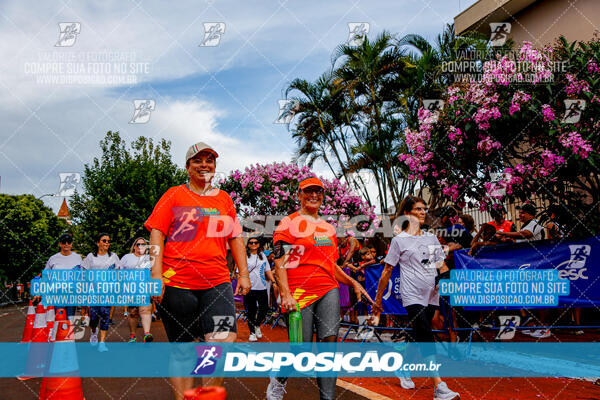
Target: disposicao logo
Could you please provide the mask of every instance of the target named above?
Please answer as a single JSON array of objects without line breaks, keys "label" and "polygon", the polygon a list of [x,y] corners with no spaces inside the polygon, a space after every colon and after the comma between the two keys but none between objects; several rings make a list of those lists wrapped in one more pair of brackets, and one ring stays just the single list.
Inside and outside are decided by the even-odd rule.
[{"label": "disposicao logo", "polygon": [[225,359],[224,372],[239,372],[244,371],[253,372],[279,371],[284,367],[290,367],[299,372],[337,372],[344,371],[350,373],[364,372],[397,371],[403,364],[403,356],[396,352],[388,352],[380,355],[375,351],[367,351],[366,353],[356,352],[345,353],[339,352],[321,352],[316,354],[311,352],[303,352],[296,354],[289,352],[263,352],[246,354],[241,352],[228,352]]},{"label": "disposicao logo", "polygon": [[196,346],[196,351],[198,355],[198,358],[196,366],[193,371],[191,375],[209,375],[214,373],[217,363],[220,358],[222,354],[222,348],[219,346],[208,346],[205,345],[201,346]]}]

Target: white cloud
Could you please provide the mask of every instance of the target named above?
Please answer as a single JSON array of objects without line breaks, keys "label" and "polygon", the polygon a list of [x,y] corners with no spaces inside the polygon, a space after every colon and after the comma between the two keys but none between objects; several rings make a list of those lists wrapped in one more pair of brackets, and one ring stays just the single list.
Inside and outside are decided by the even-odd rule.
[{"label": "white cloud", "polygon": [[229,136],[219,130],[218,119],[225,115],[225,111],[216,109],[212,104],[203,100],[191,100],[187,101],[175,101],[165,106],[164,110],[157,105],[157,110],[152,116],[151,123],[155,132],[162,132],[157,135],[172,142],[172,153],[174,161],[184,168],[184,156],[189,146],[201,141],[207,143],[219,153],[218,170],[227,173],[235,169],[243,169],[253,163],[259,162],[263,163],[290,159],[292,155],[285,152],[273,152],[271,148],[261,147],[249,140]]},{"label": "white cloud", "polygon": [[[107,1],[100,6],[87,2],[41,2],[34,7],[24,7],[18,0],[1,2],[0,13],[4,23],[0,25],[0,103],[0,165],[3,192],[45,194],[56,190],[58,172],[83,171],[83,165],[99,155],[98,143],[108,130],[119,130],[128,141],[137,136],[162,137],[172,141],[173,159],[181,166],[187,146],[204,140],[220,151],[219,169],[226,172],[256,163],[290,160],[293,148],[289,134],[272,123],[276,117],[276,101],[287,82],[297,77],[312,79],[328,68],[330,52],[348,36],[347,22],[362,21],[371,22],[371,34],[375,35],[383,29],[402,33],[417,32],[432,38],[458,10],[451,2],[435,1],[429,8],[420,0],[407,0],[401,4],[365,1],[354,3],[259,2],[248,4],[230,0],[200,4],[191,0],[178,2],[176,6],[158,2],[137,2]],[[34,75],[24,73],[25,63],[39,61],[41,54],[87,53],[104,51],[135,53],[136,62],[149,62],[151,73],[137,75],[143,84],[131,87],[131,92],[116,91],[109,87],[84,85],[76,86],[44,85],[36,83]],[[264,88],[252,94],[256,101],[231,98],[244,92],[229,93],[226,88],[213,90],[221,98],[178,96],[171,83],[176,79],[199,75],[206,77],[218,71],[231,69],[260,68],[260,76],[265,78]],[[157,105],[149,123],[138,126],[128,123],[133,111],[131,100],[135,98],[155,98]],[[226,22],[226,32],[219,46],[212,48],[197,47],[203,37],[203,22]],[[81,22],[81,33],[71,48],[54,48],[59,33],[58,22]],[[237,78],[242,88],[246,78],[242,72]],[[217,79],[233,79],[222,73]],[[74,148],[65,155],[65,146]],[[246,118],[246,107],[253,115]],[[233,127],[230,133],[223,126]]]}]

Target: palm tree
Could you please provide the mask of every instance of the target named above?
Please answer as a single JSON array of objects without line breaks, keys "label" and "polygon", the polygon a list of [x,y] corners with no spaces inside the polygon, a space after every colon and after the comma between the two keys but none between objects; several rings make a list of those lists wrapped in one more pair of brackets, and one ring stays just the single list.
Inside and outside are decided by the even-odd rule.
[{"label": "palm tree", "polygon": [[345,167],[351,155],[350,145],[344,125],[346,120],[342,92],[332,84],[332,73],[325,73],[312,83],[302,79],[294,79],[285,91],[286,97],[291,93],[298,92],[301,96],[294,96],[289,98],[297,102],[297,123],[291,130],[298,147],[296,153],[294,161],[301,161],[312,167],[317,160],[323,161],[337,178],[343,178],[349,184],[353,184],[370,203],[370,198],[365,184],[349,179],[348,171]]},{"label": "palm tree", "polygon": [[382,212],[387,212],[389,196],[394,204],[398,204],[402,196],[398,189],[397,173],[392,170],[399,168],[395,160],[396,156],[393,152],[401,138],[401,131],[395,131],[388,125],[395,110],[393,106],[402,90],[406,65],[403,55],[393,43],[393,38],[388,32],[383,32],[372,41],[366,38],[359,47],[346,44],[338,46],[333,56],[334,84],[343,91],[349,106],[347,110],[355,115],[346,117],[359,122],[347,124],[355,141],[352,147],[352,157],[346,165],[347,171],[356,171],[367,168],[373,174],[378,187],[379,201]]}]

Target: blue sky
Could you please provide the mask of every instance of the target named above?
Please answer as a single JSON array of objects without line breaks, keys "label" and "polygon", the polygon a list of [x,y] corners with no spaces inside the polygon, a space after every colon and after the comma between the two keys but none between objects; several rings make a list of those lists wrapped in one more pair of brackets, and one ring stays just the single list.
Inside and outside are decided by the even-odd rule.
[{"label": "blue sky", "polygon": [[[367,22],[370,26],[369,38],[385,30],[395,34],[420,33],[431,40],[460,11],[472,4],[474,0],[341,1],[265,2],[137,2],[132,0],[85,4],[78,1],[40,2],[5,1],[0,7],[0,69],[0,172],[2,193],[31,193],[37,196],[57,191],[59,172],[83,172],[83,166],[99,154],[98,144],[107,130],[119,130],[128,141],[141,135],[172,140],[174,160],[180,164],[188,145],[201,140],[210,143],[221,153],[218,169],[225,173],[256,163],[290,160],[295,147],[284,125],[273,124],[278,112],[277,100],[283,98],[286,85],[295,78],[314,79],[330,67],[332,54],[336,46],[348,39],[348,22]],[[131,63],[144,63],[150,72],[136,74],[137,83],[133,85],[111,86],[83,84],[72,85],[41,83],[43,73],[31,71],[46,61],[67,64],[56,59],[67,54],[81,57],[106,53],[130,56]],[[130,124],[134,99],[153,99],[157,104],[147,124]],[[225,33],[216,47],[200,47],[206,22],[225,22]],[[72,47],[56,47],[60,22],[78,22],[81,28]],[[63,199],[46,197],[45,202],[56,210]],[[88,72],[95,68],[85,63]],[[53,75],[70,75],[64,72]]]}]

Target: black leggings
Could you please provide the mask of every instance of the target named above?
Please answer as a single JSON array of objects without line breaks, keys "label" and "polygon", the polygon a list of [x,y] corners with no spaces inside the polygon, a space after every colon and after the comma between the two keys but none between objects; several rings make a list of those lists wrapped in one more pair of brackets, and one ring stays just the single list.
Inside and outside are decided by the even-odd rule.
[{"label": "black leggings", "polygon": [[254,334],[257,327],[259,328],[266,316],[268,309],[268,299],[267,290],[250,290],[248,294],[243,297],[244,303],[247,310],[247,320],[250,331],[250,333]]},{"label": "black leggings", "polygon": [[[413,305],[404,306],[408,313],[409,320],[412,326],[413,331],[410,337],[414,342],[425,343],[434,342],[435,340],[432,330],[432,321],[435,311],[435,306],[429,305],[426,307],[419,304],[411,304]],[[428,346],[421,346],[421,355],[423,358],[432,354],[432,349]]]}]

